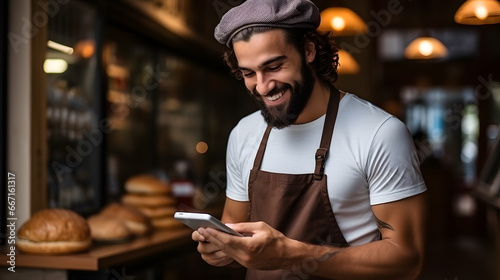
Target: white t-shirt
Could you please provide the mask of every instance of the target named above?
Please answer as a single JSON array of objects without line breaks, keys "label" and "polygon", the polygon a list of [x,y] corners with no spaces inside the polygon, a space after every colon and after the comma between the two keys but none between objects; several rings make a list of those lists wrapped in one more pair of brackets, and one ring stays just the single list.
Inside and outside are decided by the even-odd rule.
[{"label": "white t-shirt", "polygon": [[[370,103],[352,94],[346,94],[341,100],[331,144],[325,166],[327,177],[327,186],[332,208],[339,226],[346,240],[351,246],[363,244],[376,240],[380,235],[370,205],[392,202],[424,192],[426,187],[421,175],[417,156],[409,131],[401,121]],[[273,128],[270,134],[260,170],[276,173],[295,174],[314,173],[316,151],[319,147],[325,118],[325,114],[321,118],[305,124],[293,125],[280,130]],[[237,201],[248,201],[248,185],[249,177],[259,145],[267,125],[259,110],[241,120],[230,134],[227,150],[227,197]]]}]

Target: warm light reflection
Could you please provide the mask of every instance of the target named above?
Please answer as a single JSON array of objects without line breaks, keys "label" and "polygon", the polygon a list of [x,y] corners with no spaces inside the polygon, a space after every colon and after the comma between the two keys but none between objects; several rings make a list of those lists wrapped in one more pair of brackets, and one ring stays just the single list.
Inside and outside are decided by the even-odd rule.
[{"label": "warm light reflection", "polygon": [[410,43],[405,49],[405,57],[409,59],[426,59],[441,58],[447,56],[448,52],[447,48],[438,39],[431,37],[419,37]]},{"label": "warm light reflection", "polygon": [[434,50],[432,43],[427,40],[422,40],[424,41],[421,41],[418,47],[419,52],[424,56],[428,56],[432,54]]},{"label": "warm light reflection", "polygon": [[78,42],[75,46],[75,52],[84,58],[88,58],[92,57],[95,51],[95,45],[94,40],[88,39],[86,40],[82,40]]},{"label": "warm light reflection", "polygon": [[461,5],[455,14],[454,18],[455,22],[462,24],[477,25],[491,24],[495,24],[500,23],[500,3],[496,0],[467,0]]},{"label": "warm light reflection", "polygon": [[345,27],[346,24],[344,19],[341,17],[340,17],[337,16],[332,19],[331,24],[334,30],[338,31],[342,31]]},{"label": "warm light reflection", "polygon": [[331,7],[326,9],[321,12],[321,23],[317,30],[324,31],[329,31],[333,30],[335,36],[353,36],[357,34],[364,33],[366,32],[366,24],[355,12],[350,9],[342,7]]},{"label": "warm light reflection", "polygon": [[68,63],[65,60],[61,59],[46,59],[44,63],[43,68],[45,73],[62,73],[66,71],[68,67]]},{"label": "warm light reflection", "polygon": [[482,6],[477,6],[475,9],[475,13],[476,17],[482,20],[486,19],[488,16],[488,11],[485,6],[480,5]]},{"label": "warm light reflection", "polygon": [[203,154],[207,152],[208,150],[208,144],[202,141],[196,144],[196,151],[201,154]]},{"label": "warm light reflection", "polygon": [[359,73],[360,69],[360,67],[356,60],[346,51],[342,50],[339,50],[338,55],[339,53],[339,61],[338,74],[340,75],[351,74],[355,74]]}]

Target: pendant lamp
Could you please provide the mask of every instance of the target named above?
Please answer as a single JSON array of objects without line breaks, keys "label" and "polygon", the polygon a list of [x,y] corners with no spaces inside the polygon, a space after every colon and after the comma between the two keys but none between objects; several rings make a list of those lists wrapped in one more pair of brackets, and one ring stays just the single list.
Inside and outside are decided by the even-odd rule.
[{"label": "pendant lamp", "polygon": [[357,62],[348,52],[343,50],[339,50],[338,55],[339,53],[339,62],[338,73],[339,75],[352,74],[356,74],[359,72],[360,68],[359,64]]},{"label": "pendant lamp", "polygon": [[333,7],[325,9],[321,13],[321,25],[317,28],[321,31],[333,31],[335,36],[350,36],[366,32],[366,25],[364,21],[354,12],[350,9],[341,7]]},{"label": "pendant lamp", "polygon": [[460,23],[458,24],[476,25],[493,24],[500,23],[500,3],[496,0],[468,0],[464,3],[463,3],[457,11],[454,17],[455,22]]},{"label": "pendant lamp", "polygon": [[406,48],[404,52],[406,59],[433,59],[445,57],[448,53],[447,49],[442,42],[437,39],[433,37],[426,36],[424,37],[420,37],[411,42]]}]

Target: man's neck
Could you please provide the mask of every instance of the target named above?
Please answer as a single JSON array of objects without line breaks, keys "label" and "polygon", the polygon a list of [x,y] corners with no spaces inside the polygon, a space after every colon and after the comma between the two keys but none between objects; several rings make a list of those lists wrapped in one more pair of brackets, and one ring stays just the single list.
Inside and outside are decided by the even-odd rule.
[{"label": "man's neck", "polygon": [[330,88],[328,84],[316,80],[310,97],[304,109],[297,119],[294,124],[301,124],[310,122],[315,120],[326,114],[330,92]]}]

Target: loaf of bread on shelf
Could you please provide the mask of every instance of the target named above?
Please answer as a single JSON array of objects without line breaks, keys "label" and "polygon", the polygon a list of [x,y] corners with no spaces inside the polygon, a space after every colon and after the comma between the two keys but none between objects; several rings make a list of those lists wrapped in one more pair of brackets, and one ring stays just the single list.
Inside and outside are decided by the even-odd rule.
[{"label": "loaf of bread on shelf", "polygon": [[162,217],[154,218],[152,219],[152,223],[153,227],[160,229],[169,229],[181,227],[184,225],[183,223],[177,220],[172,216],[173,217]]},{"label": "loaf of bread on shelf", "polygon": [[123,221],[130,231],[135,235],[142,235],[146,234],[150,232],[152,228],[150,219],[136,208],[132,206],[118,203],[111,203],[102,209],[99,215],[108,216]]},{"label": "loaf of bread on shelf", "polygon": [[177,207],[173,206],[167,206],[153,207],[137,206],[137,207],[140,211],[151,219],[163,217],[173,217],[176,211],[178,211]]},{"label": "loaf of bread on shelf", "polygon": [[125,182],[125,188],[128,193],[153,195],[154,194],[171,194],[172,192],[171,188],[169,184],[154,176],[145,174],[140,174],[142,175],[137,175],[130,178]]},{"label": "loaf of bread on shelf", "polygon": [[92,241],[89,225],[85,219],[73,211],[59,208],[41,210],[37,212],[25,223],[21,227],[18,233],[17,248],[23,252],[43,254],[60,254],[76,252],[86,250],[91,247]]},{"label": "loaf of bread on shelf", "polygon": [[91,232],[92,239],[98,241],[111,242],[124,241],[130,239],[132,235],[131,231],[124,221],[114,217],[99,214],[88,217],[87,219]]},{"label": "loaf of bread on shelf", "polygon": [[176,199],[172,197],[164,195],[148,195],[130,194],[126,194],[122,196],[122,201],[124,204],[131,205],[137,207],[156,207],[173,206],[177,204]]}]

